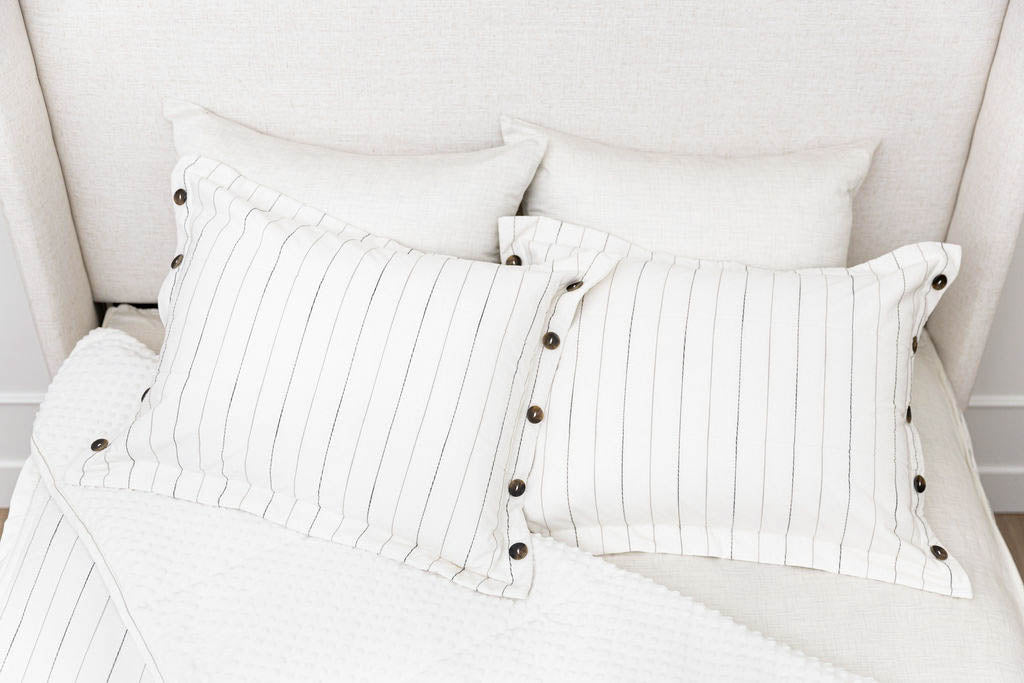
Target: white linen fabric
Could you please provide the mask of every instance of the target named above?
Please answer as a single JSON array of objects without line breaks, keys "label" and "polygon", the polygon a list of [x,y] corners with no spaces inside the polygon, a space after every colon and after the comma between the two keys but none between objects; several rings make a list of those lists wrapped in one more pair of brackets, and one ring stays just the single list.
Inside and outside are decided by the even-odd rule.
[{"label": "white linen fabric", "polygon": [[649,249],[692,257],[734,261],[775,269],[846,265],[851,232],[853,199],[868,171],[875,142],[783,154],[745,157],[721,157],[652,153],[611,146],[506,117],[502,117],[502,132],[507,145],[542,137],[548,138],[547,151],[523,201],[522,214],[550,217],[599,229]]},{"label": "white linen fabric", "polygon": [[[47,671],[65,625],[70,639],[81,642],[75,621],[68,620],[63,593],[81,590],[79,566],[62,576],[50,569],[65,559],[53,550],[40,563],[49,533],[61,513],[61,539],[73,529],[95,566],[89,585],[105,589],[73,610],[92,630],[109,600],[92,648],[97,666],[87,668],[91,679],[127,680],[126,671],[155,680],[514,680],[627,679],[666,680],[854,680],[852,676],[754,633],[680,595],[550,539],[536,539],[537,582],[528,600],[498,600],[451,586],[447,581],[350,548],[314,539],[245,514],[139,492],[68,486],[52,480],[96,429],[113,429],[131,420],[139,397],[159,359],[121,332],[102,329],[81,342],[56,379],[36,421],[34,457],[22,474],[12,521],[0,543],[2,577],[14,577],[14,595],[0,621],[5,646],[22,611],[25,616],[3,673]],[[34,533],[40,503],[51,507]],[[0,598],[13,586],[0,578]]]},{"label": "white linen fabric", "polygon": [[927,519],[953,556],[957,557],[971,580],[973,599],[961,600],[891,584],[811,570],[704,557],[637,552],[603,556],[605,560],[692,597],[758,631],[787,643],[806,653],[880,681],[1021,681],[1024,671],[1024,584],[995,522],[980,482],[964,419],[927,329],[916,353],[912,397],[914,423],[920,435],[927,462]]},{"label": "white linen fabric", "polygon": [[331,148],[293,142],[262,133],[216,115],[196,105],[178,100],[167,100],[163,114],[173,124],[175,146],[179,157],[200,155],[222,161],[254,181],[274,188],[295,199],[361,226],[388,228],[387,236],[420,250],[479,260],[497,260],[497,218],[515,213],[543,154],[547,142],[543,135],[523,135],[511,144],[471,152],[416,155],[374,155],[350,153]]},{"label": "white linen fabric", "polygon": [[157,308],[140,308],[126,304],[122,304],[107,309],[103,316],[103,327],[122,330],[132,337],[140,341],[148,348],[155,353],[159,353],[163,345],[165,329]]},{"label": "white linen fabric", "polygon": [[924,518],[924,460],[909,404],[914,353],[926,319],[959,269],[960,248],[936,243],[913,244],[854,268],[772,271],[729,262],[696,261],[645,250],[600,231],[537,216],[502,219],[502,251],[532,264],[535,253],[557,258],[563,249],[595,247],[622,258],[612,275],[589,292],[563,344],[564,353],[550,390],[550,414],[533,443],[522,443],[516,459],[532,462],[526,510],[531,528],[594,553],[641,551],[704,555],[813,568],[896,583],[961,597],[971,596],[970,582],[958,562],[949,556]]},{"label": "white linen fabric", "polygon": [[143,490],[207,504],[244,510],[308,534],[363,548],[444,575],[461,585],[514,598],[527,594],[532,574],[520,499],[511,499],[504,473],[512,444],[538,428],[527,418],[527,388],[548,383],[560,353],[541,347],[545,331],[567,329],[581,296],[611,268],[612,258],[597,251],[577,251],[556,263],[519,268],[417,252],[358,230],[255,183],[213,159],[185,158],[172,176],[188,194],[177,213],[183,239],[181,255],[173,261],[168,330],[156,377],[123,435],[95,435],[111,441],[109,449],[94,446],[66,476],[75,483]]},{"label": "white linen fabric", "polygon": [[81,541],[75,528],[40,478],[34,460],[29,460],[20,476],[10,505],[17,516],[8,521],[0,548],[0,594],[4,601],[0,611],[0,641],[3,645],[0,674],[3,680],[36,681],[103,681],[132,682],[153,680],[142,656],[132,640],[90,552]]}]

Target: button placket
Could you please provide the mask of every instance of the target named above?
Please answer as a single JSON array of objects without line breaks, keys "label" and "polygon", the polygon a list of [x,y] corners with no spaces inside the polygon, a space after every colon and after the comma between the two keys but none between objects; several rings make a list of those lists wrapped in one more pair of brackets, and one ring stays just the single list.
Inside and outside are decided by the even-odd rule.
[{"label": "button placket", "polygon": [[[561,338],[556,330],[564,330],[572,320],[583,293],[576,294],[583,286],[583,281],[575,281],[564,287],[563,293],[558,295],[553,305],[554,310],[548,321],[548,330],[541,338],[543,348],[538,350],[541,356],[534,385],[534,393],[530,398],[530,403],[524,415],[528,424],[538,425],[545,419],[544,410],[537,398],[549,392],[560,354],[546,352],[559,350]],[[521,499],[527,487],[523,472],[514,471],[508,485],[509,499],[508,512],[512,513],[515,505],[523,505]],[[522,541],[514,541],[508,548],[509,557],[516,562],[526,558],[529,552],[527,544]],[[536,439],[533,439],[534,457],[529,459],[521,458],[519,468],[529,471],[535,459]],[[512,263],[513,258],[519,258],[512,255],[505,261],[510,265],[519,265]]]}]

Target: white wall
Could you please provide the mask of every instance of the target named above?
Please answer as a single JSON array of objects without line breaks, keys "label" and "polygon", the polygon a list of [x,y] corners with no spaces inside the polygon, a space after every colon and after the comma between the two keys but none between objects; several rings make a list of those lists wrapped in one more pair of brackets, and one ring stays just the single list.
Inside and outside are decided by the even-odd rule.
[{"label": "white wall", "polygon": [[975,454],[987,493],[995,511],[1024,512],[1024,240],[1020,240],[1013,261],[966,417],[971,431]]},{"label": "white wall", "polygon": [[[967,417],[982,478],[994,508],[998,511],[1024,512],[1024,243],[1023,239],[1018,248],[981,369]],[[0,215],[0,507],[6,505],[20,464],[28,454],[31,425],[37,402],[47,387],[49,378],[39,347],[6,226]]]},{"label": "white wall", "polygon": [[29,441],[32,423],[38,404],[49,383],[49,376],[39,345],[6,224],[0,212],[0,507],[6,507],[21,464],[29,454]]}]

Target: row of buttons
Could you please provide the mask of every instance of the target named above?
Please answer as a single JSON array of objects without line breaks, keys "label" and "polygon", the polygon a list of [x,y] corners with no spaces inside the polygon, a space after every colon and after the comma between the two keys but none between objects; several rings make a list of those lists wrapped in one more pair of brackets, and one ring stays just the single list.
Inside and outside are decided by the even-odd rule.
[{"label": "row of buttons", "polygon": [[[173,200],[175,204],[181,206],[187,201],[187,194],[185,190],[179,187],[173,194]],[[170,266],[173,269],[177,269],[182,263],[184,258],[184,254],[177,254],[172,260]]]},{"label": "row of buttons", "polygon": [[[520,560],[526,557],[529,551],[526,543],[516,542],[509,547],[509,556],[515,560]],[[517,498],[525,493],[526,485],[522,479],[514,479],[509,484],[508,488],[510,495]],[[560,337],[554,332],[549,331],[544,336],[542,340],[544,347],[550,350],[557,349],[560,344]],[[527,419],[534,424],[541,422],[544,416],[543,410],[538,406],[531,406],[527,412]],[[175,204],[181,206],[187,201],[187,192],[180,188],[173,193],[173,200]],[[98,439],[92,443],[92,451],[98,451],[103,450],[109,445],[107,439]],[[178,254],[172,260],[170,265],[172,269],[178,268],[184,260],[184,254]],[[507,264],[518,266],[522,264],[521,258],[514,255],[505,260]],[[574,291],[582,286],[582,282],[573,282],[565,288],[568,292]],[[148,394],[148,389],[143,394],[142,399]]]},{"label": "row of buttons", "polygon": [[[913,479],[913,488],[918,494],[922,494],[926,490],[927,484],[925,478],[920,474],[916,474]],[[933,556],[940,561],[945,561],[948,557],[948,553],[942,546],[936,545],[931,545],[930,550]],[[932,280],[932,287],[937,290],[942,290],[946,285],[948,281],[947,277],[943,274],[939,274]],[[916,354],[919,347],[918,337],[914,336],[912,340],[912,352]],[[908,424],[912,422],[912,410],[908,404],[906,412],[906,421]]]},{"label": "row of buttons", "polygon": [[[549,350],[556,350],[560,345],[560,336],[553,331],[549,331],[542,337],[542,345]],[[512,559],[519,560],[525,558],[528,553],[527,545],[521,542],[516,542],[509,547],[509,554]],[[532,405],[528,408],[526,415],[527,420],[533,424],[539,424],[544,418],[544,411],[540,406]],[[514,497],[521,497],[526,492],[526,483],[520,479],[513,479],[508,486],[509,494]],[[523,262],[520,256],[513,254],[506,258],[505,264],[511,266],[521,266]],[[566,292],[572,292],[578,290],[583,284],[580,280],[566,286]]]}]

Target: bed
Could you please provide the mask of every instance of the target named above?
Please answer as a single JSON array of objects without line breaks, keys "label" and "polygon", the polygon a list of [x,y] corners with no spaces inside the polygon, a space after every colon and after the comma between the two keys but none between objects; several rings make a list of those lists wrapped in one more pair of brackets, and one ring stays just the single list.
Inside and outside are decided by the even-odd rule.
[{"label": "bed", "polygon": [[[604,555],[606,561],[649,578],[659,584],[693,598],[751,628],[854,673],[889,681],[924,676],[950,680],[968,680],[983,671],[994,679],[1014,679],[1024,668],[1024,592],[1019,575],[999,532],[978,479],[968,433],[950,385],[930,337],[925,336],[916,362],[915,399],[924,446],[929,456],[929,484],[940,491],[928,513],[950,545],[968,549],[963,558],[975,589],[973,600],[951,600],[898,587],[812,571],[711,558],[642,553]],[[157,312],[123,305],[107,310],[103,326],[127,332],[157,351],[164,337]]]},{"label": "bed", "polygon": [[[276,135],[367,152],[422,152],[476,148],[496,139],[499,113],[509,112],[580,134],[638,148],[711,153],[769,152],[869,137],[881,140],[871,171],[856,201],[851,264],[914,240],[945,239],[965,248],[960,280],[932,317],[916,363],[915,411],[930,470],[929,517],[971,577],[975,598],[960,600],[813,571],[710,559],[634,553],[604,559],[721,612],[746,627],[851,673],[881,679],[1018,680],[1024,677],[1024,591],[980,487],[961,411],[967,400],[1024,213],[1024,190],[1012,180],[1024,173],[1024,146],[1017,114],[1024,106],[1024,6],[1019,2],[831,6],[784,2],[775,4],[626,6],[608,3],[556,7],[527,2],[484,7],[468,3],[414,3],[387,17],[372,3],[355,3],[341,12],[319,2],[281,29],[278,7],[267,3],[212,8],[190,3],[55,5],[26,1],[0,7],[5,75],[0,90],[0,140],[10,152],[0,164],[0,191],[47,358],[54,373],[82,335],[100,324],[96,304],[153,303],[174,242],[164,180],[175,160],[160,109],[163,97],[187,97]],[[105,323],[154,348],[162,332],[153,311],[122,307],[107,311]],[[113,624],[109,633],[119,651],[131,629]],[[138,676],[144,657],[139,653],[123,673]]]}]

